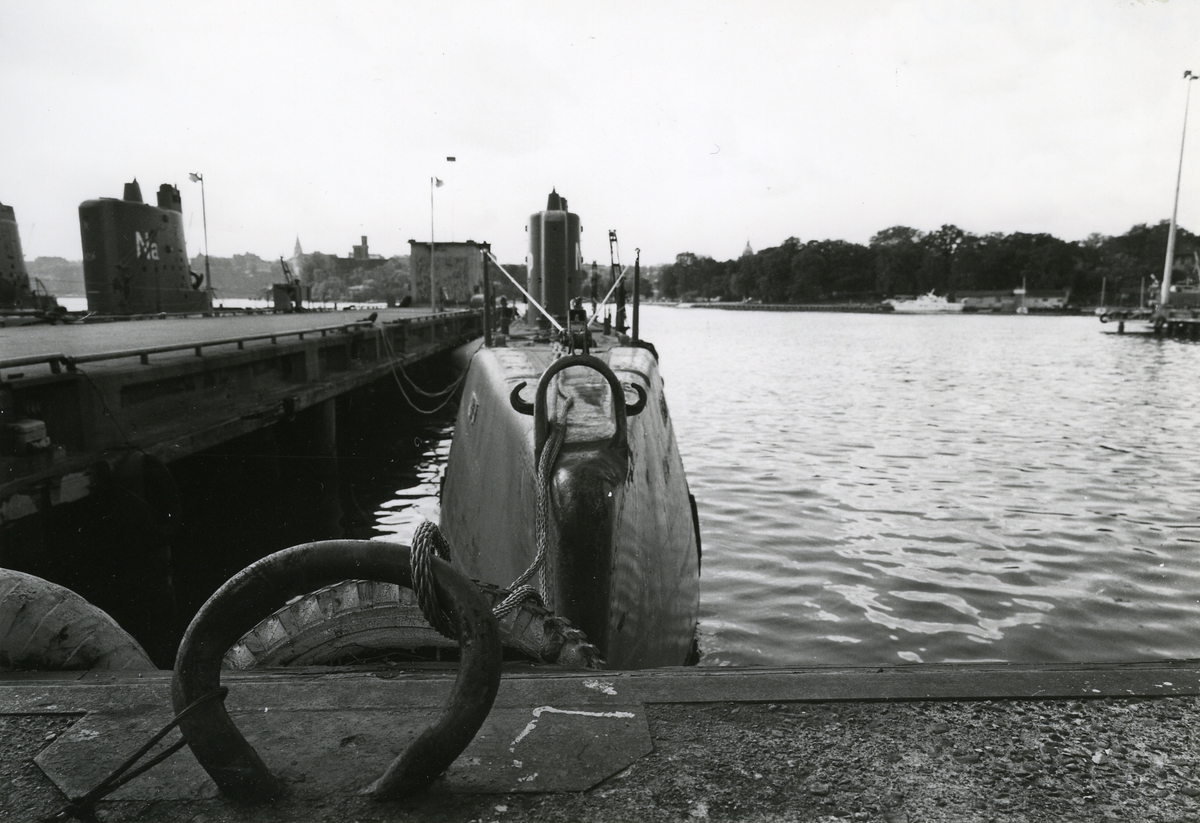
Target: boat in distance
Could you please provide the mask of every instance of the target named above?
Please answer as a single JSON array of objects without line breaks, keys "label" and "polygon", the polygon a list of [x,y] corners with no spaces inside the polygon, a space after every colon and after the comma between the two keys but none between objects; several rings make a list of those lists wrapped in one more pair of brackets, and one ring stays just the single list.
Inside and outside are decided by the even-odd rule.
[{"label": "boat in distance", "polygon": [[529,309],[523,322],[494,337],[470,357],[442,488],[440,526],[454,552],[454,562],[473,578],[506,588],[535,583],[546,607],[584,632],[611,669],[628,669],[683,665],[694,661],[699,607],[700,541],[697,514],[676,443],[654,346],[637,339],[637,280],[633,335],[625,335],[620,311],[615,329],[582,309],[583,285],[578,216],[568,211],[566,200],[552,191],[545,210],[530,217]]},{"label": "boat in distance", "polygon": [[934,314],[963,312],[964,305],[960,302],[951,302],[944,296],[938,296],[931,292],[912,299],[891,299],[883,301],[892,307],[895,312],[911,314]]}]

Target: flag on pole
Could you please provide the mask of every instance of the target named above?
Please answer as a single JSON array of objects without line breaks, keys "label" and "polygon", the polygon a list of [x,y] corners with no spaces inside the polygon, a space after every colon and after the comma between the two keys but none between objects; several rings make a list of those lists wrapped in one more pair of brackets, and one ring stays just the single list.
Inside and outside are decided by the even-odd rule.
[{"label": "flag on pole", "polygon": [[202,178],[196,173],[189,173],[189,177],[192,182],[200,182]]},{"label": "flag on pole", "polygon": [[441,187],[445,184],[442,180],[435,177],[435,183],[436,187]]}]

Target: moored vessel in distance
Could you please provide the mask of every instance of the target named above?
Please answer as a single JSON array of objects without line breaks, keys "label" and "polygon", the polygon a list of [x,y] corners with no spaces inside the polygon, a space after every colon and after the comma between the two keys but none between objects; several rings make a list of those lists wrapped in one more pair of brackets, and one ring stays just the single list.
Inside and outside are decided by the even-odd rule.
[{"label": "moored vessel in distance", "polygon": [[31,281],[26,270],[14,207],[0,203],[0,326],[11,320],[36,320],[53,318],[60,315],[65,311],[38,280]]},{"label": "moored vessel in distance", "polygon": [[211,290],[202,290],[204,276],[190,271],[185,243],[180,192],[174,185],[163,184],[157,193],[157,207],[144,203],[137,179],[125,185],[123,197],[88,200],[78,206],[84,263],[84,276],[89,312],[102,315],[125,315],[206,312],[211,310]]},{"label": "moored vessel in distance", "polygon": [[510,334],[500,334],[473,355],[465,382],[441,495],[441,528],[453,549],[455,562],[472,577],[504,587],[535,583],[547,607],[583,631],[611,668],[624,669],[681,665],[693,658],[699,603],[700,548],[698,522],[676,442],[653,346],[637,339],[637,275],[633,335],[624,335],[619,311],[617,328],[609,333],[583,310],[579,217],[567,210],[567,201],[552,191],[546,209],[530,217],[529,309],[524,322]]},{"label": "moored vessel in distance", "polygon": [[965,306],[960,302],[951,302],[944,296],[937,296],[932,291],[927,294],[922,295],[913,299],[891,299],[883,301],[892,307],[895,312],[900,313],[929,314],[961,312]]}]

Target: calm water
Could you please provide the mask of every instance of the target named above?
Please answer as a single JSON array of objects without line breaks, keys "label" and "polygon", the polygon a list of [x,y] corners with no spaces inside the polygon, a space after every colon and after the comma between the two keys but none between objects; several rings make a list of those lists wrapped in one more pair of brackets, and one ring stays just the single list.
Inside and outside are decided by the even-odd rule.
[{"label": "calm water", "polygon": [[[699,508],[704,542],[701,641],[704,665],[871,664],[966,661],[1125,661],[1200,656],[1200,365],[1200,344],[1103,335],[1094,317],[918,316],[748,312],[647,307],[642,314],[643,335],[658,347],[680,448]],[[447,421],[433,421],[413,487],[402,490],[380,511],[378,527],[393,539],[407,539],[422,517],[436,517],[436,494],[451,432]]]}]

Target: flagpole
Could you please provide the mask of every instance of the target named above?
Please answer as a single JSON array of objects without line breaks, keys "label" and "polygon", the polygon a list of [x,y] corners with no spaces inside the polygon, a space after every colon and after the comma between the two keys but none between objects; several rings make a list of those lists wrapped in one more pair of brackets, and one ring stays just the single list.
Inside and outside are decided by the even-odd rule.
[{"label": "flagpole", "polygon": [[202,196],[202,214],[203,218],[205,253],[205,281],[206,287],[209,297],[209,304],[211,309],[213,302],[213,293],[207,235],[206,206],[205,189],[203,175],[198,173],[189,173],[189,179],[193,182],[198,182],[201,184]]},{"label": "flagpole", "polygon": [[431,176],[430,181],[431,221],[430,271],[431,311],[436,313],[437,307],[435,285],[434,262],[435,247],[434,234],[434,184],[435,178]]},{"label": "flagpole", "polygon": [[1170,293],[1176,233],[1178,202],[1180,189],[1188,113],[1190,98],[1191,81],[1198,78],[1189,70],[1184,73],[1183,79],[1186,81],[1187,91],[1185,98],[1185,108],[1181,140],[1181,145],[1176,184],[1174,204],[1169,228],[1167,249],[1157,314],[1161,317],[1166,315]]}]

